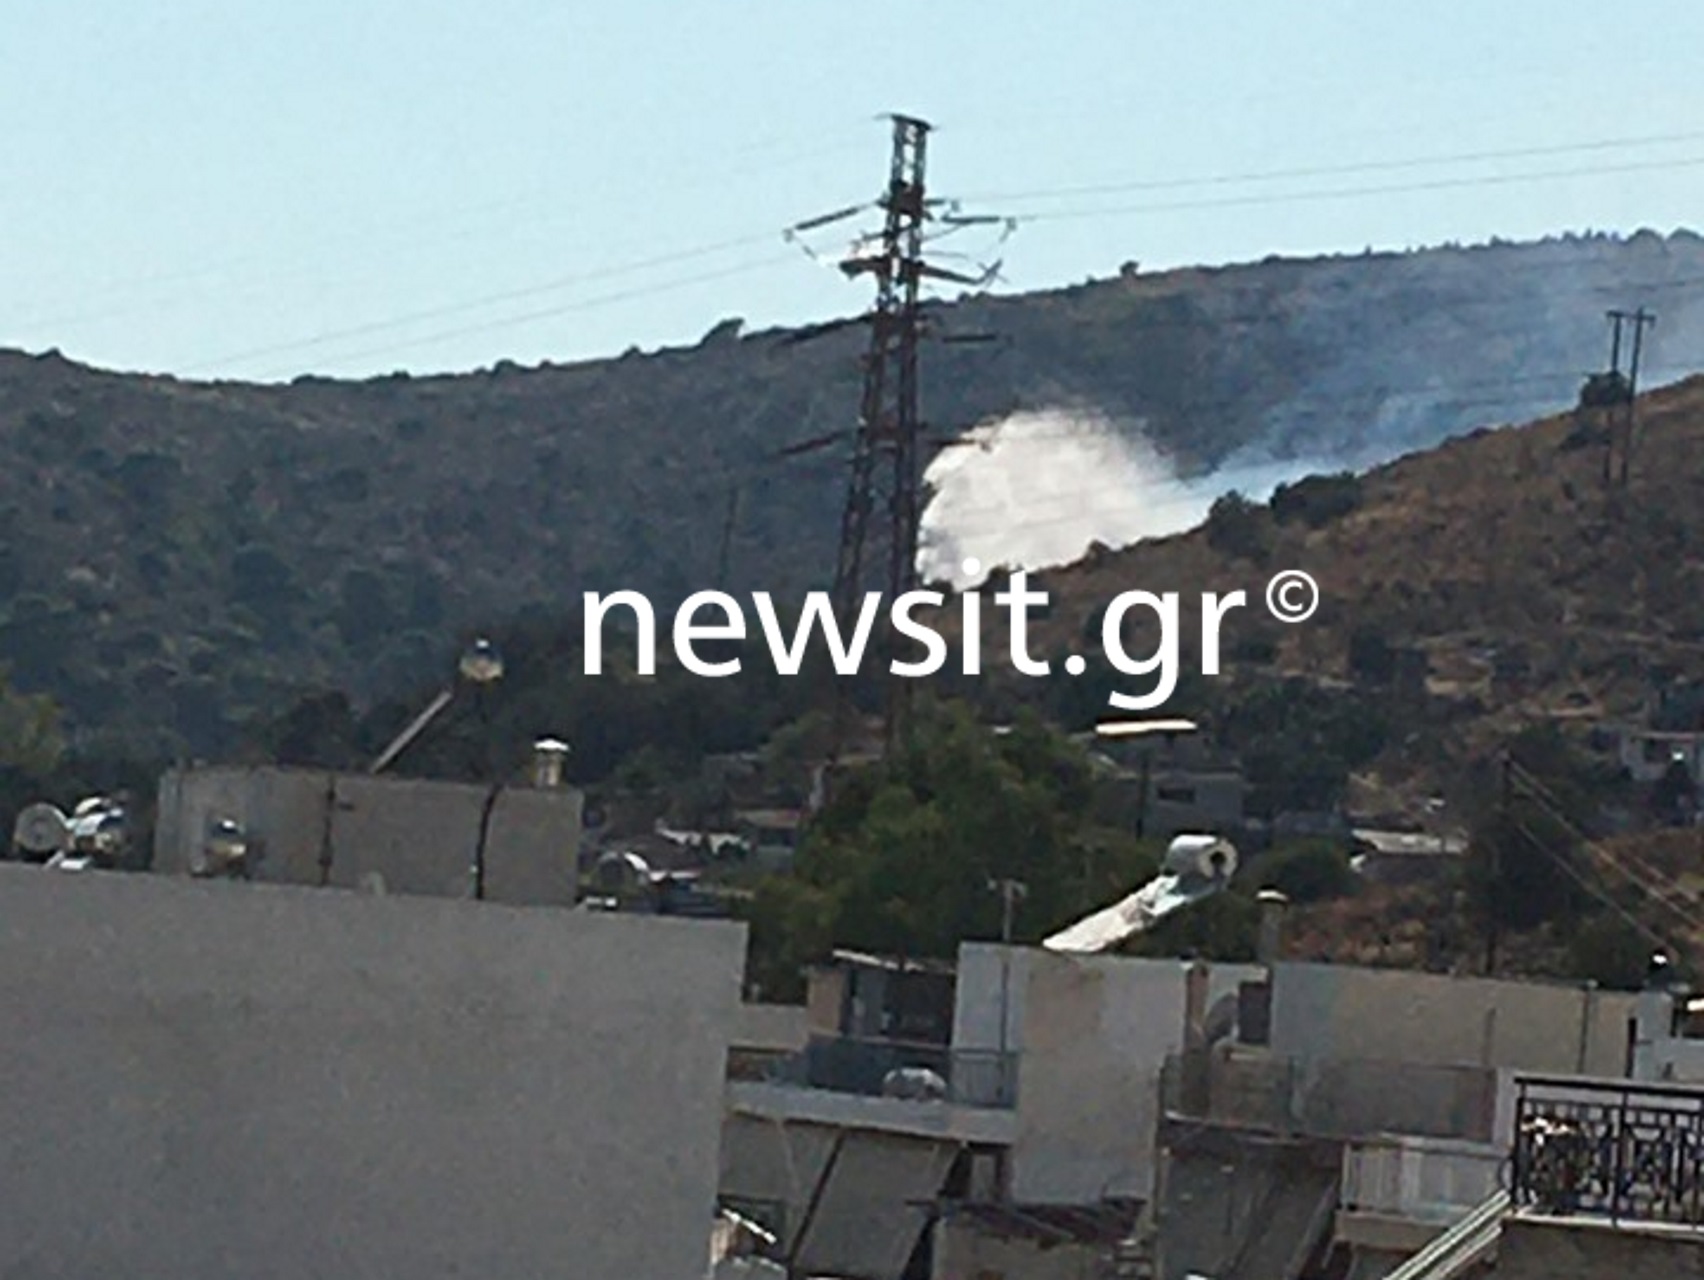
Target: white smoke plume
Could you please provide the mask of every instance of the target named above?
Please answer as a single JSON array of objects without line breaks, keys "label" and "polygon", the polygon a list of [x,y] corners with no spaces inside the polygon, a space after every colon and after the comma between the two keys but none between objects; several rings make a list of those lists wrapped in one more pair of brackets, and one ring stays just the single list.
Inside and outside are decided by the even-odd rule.
[{"label": "white smoke plume", "polygon": [[[1234,462],[1206,476],[1185,480],[1136,426],[1121,426],[1091,409],[1024,411],[977,427],[938,455],[925,475],[933,495],[922,517],[919,568],[923,580],[972,586],[994,567],[1037,569],[1074,562],[1095,542],[1115,547],[1192,528],[1201,522],[1215,499],[1234,489],[1257,501],[1267,499],[1276,485],[1316,471],[1342,468],[1302,460]],[[967,557],[979,561],[983,572],[967,576],[962,567]]]}]

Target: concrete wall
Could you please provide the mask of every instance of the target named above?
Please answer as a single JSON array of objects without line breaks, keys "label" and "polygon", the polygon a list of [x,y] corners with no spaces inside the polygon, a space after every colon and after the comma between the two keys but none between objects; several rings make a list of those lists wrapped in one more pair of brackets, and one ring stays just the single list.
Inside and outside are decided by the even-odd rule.
[{"label": "concrete wall", "polygon": [[841,1034],[848,972],[842,967],[825,965],[813,967],[807,973],[806,1007],[807,1015],[807,1032],[829,1036]]},{"label": "concrete wall", "polygon": [[331,885],[355,888],[378,876],[387,892],[452,897],[471,896],[471,871],[487,804],[491,806],[485,844],[486,898],[517,905],[572,905],[575,900],[583,795],[576,790],[505,787],[494,796],[487,786],[408,779],[265,767],[212,767],[168,773],[161,781],[156,822],[154,870],[183,875],[197,870],[210,821],[228,817],[244,825],[254,847],[252,877],[263,881],[319,885],[327,862]]},{"label": "concrete wall", "polygon": [[1025,1240],[996,1238],[974,1229],[949,1222],[937,1227],[933,1271],[934,1280],[1100,1280],[1106,1275],[1105,1250],[1076,1245],[1041,1246]]},{"label": "concrete wall", "polygon": [[[991,1052],[1004,1048],[1012,1053],[1021,1050],[1031,959],[1038,951],[990,943],[965,943],[959,948],[952,1043],[955,1049]],[[1001,1034],[1002,1017],[1005,1023],[1005,1035]]]},{"label": "concrete wall", "polygon": [[[1065,955],[1034,949],[968,943],[960,950],[954,1049],[998,1049],[1004,1008],[1005,1046],[1018,1054],[1018,1138],[1013,1153],[1012,1195],[1017,1199],[1048,1203],[1091,1203],[1109,1195],[1145,1196],[1151,1190],[1161,1079],[1168,1058],[1183,1047],[1187,966],[1177,961]],[[1209,972],[1207,1002],[1209,1009],[1258,971],[1248,966],[1219,966]]]},{"label": "concrete wall", "polygon": [[96,1276],[170,1276],[176,1280],[443,1277],[691,1280],[704,1274],[716,1190],[724,1062],[738,999],[745,938],[737,926],[136,875],[64,875],[0,866],[0,1189],[0,1274],[15,1280],[83,1280]]},{"label": "concrete wall", "polygon": [[[1063,955],[1032,949],[1023,954],[1026,977],[1018,1042],[1017,1135],[1012,1154],[1011,1194],[1015,1200],[1044,1203],[1092,1203],[1109,1196],[1149,1197],[1154,1181],[1161,1079],[1167,1058],[1183,1048],[1187,965],[1179,961]],[[1212,969],[1208,986],[1209,1007],[1255,971],[1247,967],[1225,966]],[[961,1002],[967,1011],[986,1005],[987,996],[969,993],[961,971]]]},{"label": "concrete wall", "polygon": [[1571,1220],[1566,1224],[1514,1218],[1505,1221],[1499,1244],[1496,1271],[1497,1280],[1601,1280],[1604,1276],[1622,1280],[1677,1280],[1704,1275],[1704,1239],[1694,1233],[1660,1233]]},{"label": "concrete wall", "polygon": [[1505,1067],[1523,1071],[1616,1076],[1626,1073],[1629,1023],[1637,1006],[1637,996],[1551,984],[1456,978],[1422,973],[1303,963],[1274,965],[1272,1050],[1309,1068],[1327,1061],[1402,1062],[1416,1065]]},{"label": "concrete wall", "polygon": [[742,1002],[738,1009],[732,1037],[733,1048],[784,1053],[798,1052],[805,1047],[809,1033],[805,1006]]}]

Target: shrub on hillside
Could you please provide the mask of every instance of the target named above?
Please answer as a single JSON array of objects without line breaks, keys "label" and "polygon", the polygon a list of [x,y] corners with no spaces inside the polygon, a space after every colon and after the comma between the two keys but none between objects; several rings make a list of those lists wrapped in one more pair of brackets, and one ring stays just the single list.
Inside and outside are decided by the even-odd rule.
[{"label": "shrub on hillside", "polygon": [[1362,484],[1360,478],[1352,473],[1345,472],[1329,475],[1308,476],[1291,484],[1280,484],[1274,492],[1270,504],[1273,518],[1280,524],[1299,522],[1310,528],[1319,528],[1351,513],[1362,504]]},{"label": "shrub on hillside", "polygon": [[1359,884],[1346,850],[1339,844],[1322,840],[1310,840],[1276,847],[1253,861],[1244,875],[1248,884],[1260,888],[1277,888],[1293,902],[1304,903],[1325,901],[1351,895]]},{"label": "shrub on hillside", "polygon": [[1233,489],[1219,498],[1211,505],[1205,525],[1206,538],[1210,547],[1224,554],[1263,563],[1270,550],[1270,535],[1267,521],[1260,507]]}]

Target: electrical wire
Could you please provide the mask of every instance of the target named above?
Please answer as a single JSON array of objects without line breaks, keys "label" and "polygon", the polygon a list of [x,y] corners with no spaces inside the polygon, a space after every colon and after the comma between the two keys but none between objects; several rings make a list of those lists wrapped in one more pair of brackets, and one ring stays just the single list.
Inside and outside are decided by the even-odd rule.
[{"label": "electrical wire", "polygon": [[[366,228],[335,231],[315,238],[316,252],[328,245],[369,245],[378,240],[388,250],[404,242],[398,231],[458,224],[471,216],[491,215],[551,203],[550,223],[599,206],[601,202],[586,197],[564,205],[550,189],[540,188],[529,193],[473,203],[409,217],[393,218]],[[224,278],[241,278],[246,267],[266,265],[269,278],[276,260],[255,252],[179,271],[161,272],[101,283],[86,297],[99,298],[176,284]],[[758,174],[773,173],[800,164],[865,148],[849,140],[830,145],[819,145],[761,165],[719,170],[688,178],[671,172],[670,187],[675,192],[713,185],[721,186]],[[111,307],[27,321],[41,327],[115,315]],[[463,242],[479,233],[463,230],[447,236],[413,241],[413,245]],[[768,143],[756,143],[734,150],[733,156],[756,154],[782,140],[775,138]],[[512,233],[516,224],[506,220],[504,230]]]},{"label": "electrical wire", "polygon": [[[767,242],[771,237],[752,235],[567,276],[533,286],[504,292],[219,357],[190,366],[185,372],[195,373],[266,355],[318,348],[350,337],[402,328],[429,319],[472,311],[559,290],[577,284]],[[1120,216],[1138,213],[1331,199],[1544,180],[1585,175],[1704,165],[1704,156],[1678,161],[1555,171],[1534,174],[1492,175],[1416,183],[1235,197],[1112,208],[1043,211],[1002,219],[1001,242],[1023,223]],[[1550,148],[1528,148],[1525,153],[1550,154],[1609,147],[1612,143],[1605,141]],[[1254,180],[1260,175],[1223,175],[1220,179],[1178,180],[1177,185]],[[1422,160],[1385,162],[1384,168],[1449,162],[1449,156]],[[787,238],[817,260],[824,260],[792,229]],[[1680,141],[1704,134],[1675,134],[1643,139],[1647,143]],[[1455,159],[1491,159],[1517,153],[1483,152]],[[1678,288],[1678,282],[1664,282],[1651,288]],[[1341,171],[1358,171],[1368,166],[1338,166]],[[1275,318],[1268,314],[1255,319],[1269,322]],[[855,212],[855,205],[834,216]],[[1520,264],[1535,269],[1549,264]],[[1079,192],[1089,188],[1072,188],[1061,190]]]},{"label": "electrical wire", "polygon": [[1674,145],[1704,141],[1704,131],[1684,132],[1546,146],[1435,155],[1322,166],[1262,170],[1188,178],[1133,180],[1075,186],[974,194],[963,199],[983,203],[1011,203],[1037,200],[1135,192],[1217,187],[1425,168],[1606,151],[1625,150],[1648,146]]},{"label": "electrical wire", "polygon": [[[403,315],[325,332],[309,337],[229,354],[186,367],[185,372],[194,373],[242,361],[318,347],[350,338],[403,328],[426,321],[472,312],[511,301],[518,301],[560,291],[576,285],[642,272],[659,267],[718,255],[737,249],[771,242],[769,237],[746,236],[581,272],[537,284]],[[618,301],[630,295],[614,295]],[[522,322],[537,312],[517,319]],[[721,278],[720,274],[708,278]]]},{"label": "electrical wire", "polygon": [[[773,256],[742,262],[729,267],[592,297],[578,299],[553,306],[411,337],[402,341],[341,354],[332,358],[331,364],[371,358],[452,339],[592,309],[764,270],[772,270],[787,260]],[[266,374],[267,379],[290,376],[292,369],[276,369]]]},{"label": "electrical wire", "polygon": [[1053,222],[1146,214],[1279,205],[1389,195],[1513,185],[1578,178],[1697,168],[1704,165],[1704,157],[1687,157],[1683,159],[1521,173],[1438,179],[1418,182],[1164,202],[1150,204],[1057,210],[1017,215],[1019,223]]},{"label": "electrical wire", "polygon": [[1691,931],[1696,931],[1704,924],[1694,912],[1694,904],[1676,898],[1672,890],[1662,883],[1664,877],[1652,867],[1635,864],[1590,835],[1568,815],[1553,792],[1531,772],[1511,757],[1509,764],[1511,775],[1526,795],[1599,861],[1605,862],[1632,885],[1675,916],[1681,925]]},{"label": "electrical wire", "polygon": [[1609,909],[1650,943],[1666,952],[1677,952],[1669,940],[1641,920],[1620,903],[1605,889],[1577,867],[1564,855],[1550,848],[1549,844],[1518,819],[1510,817],[1512,824],[1536,848],[1590,896]]}]

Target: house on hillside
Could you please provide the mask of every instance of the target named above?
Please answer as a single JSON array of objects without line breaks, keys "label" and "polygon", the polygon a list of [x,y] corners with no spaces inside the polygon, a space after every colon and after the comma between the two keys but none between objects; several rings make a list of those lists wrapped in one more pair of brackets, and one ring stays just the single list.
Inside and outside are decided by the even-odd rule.
[{"label": "house on hillside", "polygon": [[1166,731],[1112,739],[1104,735],[1080,735],[1077,741],[1088,747],[1095,774],[1094,814],[1099,822],[1134,830],[1135,834],[1165,839],[1184,833],[1236,834],[1243,828],[1248,784],[1236,759],[1217,749],[1191,726],[1187,731]]},{"label": "house on hillside", "polygon": [[1351,832],[1352,845],[1351,862],[1357,872],[1370,881],[1383,884],[1411,884],[1443,877],[1459,864],[1469,848],[1466,837],[1458,833],[1389,830],[1358,827]]},{"label": "house on hillside", "polygon": [[757,865],[771,869],[778,869],[789,864],[797,850],[803,822],[803,813],[797,809],[756,808],[740,810],[734,814],[734,831],[748,849]]},{"label": "house on hillside", "polygon": [[1682,764],[1695,784],[1704,779],[1701,764],[1704,760],[1704,730],[1685,731],[1627,727],[1619,731],[1617,742],[1617,759],[1634,781],[1647,784],[1660,782],[1676,763]]}]

